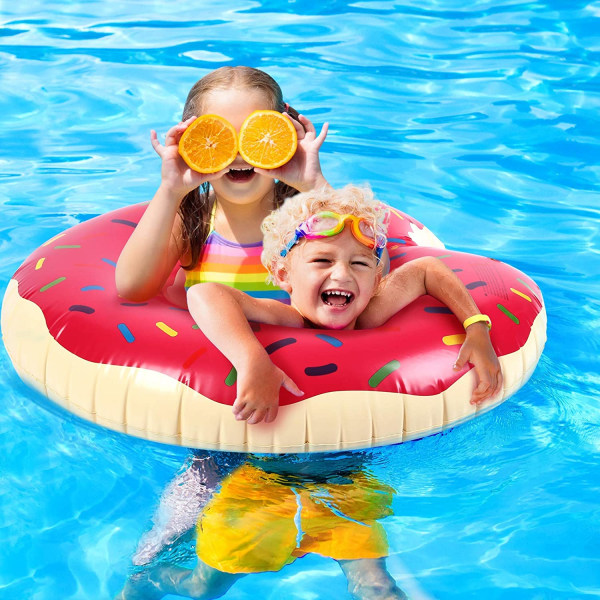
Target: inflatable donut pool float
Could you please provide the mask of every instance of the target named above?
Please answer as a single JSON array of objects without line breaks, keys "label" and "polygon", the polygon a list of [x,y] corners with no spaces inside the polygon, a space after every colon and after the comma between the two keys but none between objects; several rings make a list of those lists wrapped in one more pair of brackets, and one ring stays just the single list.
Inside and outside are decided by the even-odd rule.
[{"label": "inflatable donut pool float", "polygon": [[481,310],[492,318],[491,338],[502,365],[505,383],[502,395],[476,408],[469,401],[476,377],[470,365],[457,374],[452,367],[465,335],[462,326],[446,307],[427,295],[417,300],[377,330],[337,331],[286,328],[255,324],[256,335],[273,359],[306,393],[300,400],[282,389],[279,415],[274,423],[250,425],[234,419],[231,408],[235,398],[235,370],[197,328],[187,311],[173,306],[161,295],[145,303],[131,303],[117,296],[114,280],[117,257],[146,208],[137,204],[83,222],[46,242],[25,261],[9,283],[2,306],[2,333],[6,349],[19,375],[53,401],[78,416],[105,427],[158,442],[198,448],[267,453],[335,451],[397,443],[433,434],[491,409],[522,387],[536,366],[545,342],[546,319],[541,292],[531,279],[514,268],[493,259],[446,250],[428,230],[406,214],[393,210],[388,246],[392,268],[421,256],[436,256],[454,270],[468,288]]}]

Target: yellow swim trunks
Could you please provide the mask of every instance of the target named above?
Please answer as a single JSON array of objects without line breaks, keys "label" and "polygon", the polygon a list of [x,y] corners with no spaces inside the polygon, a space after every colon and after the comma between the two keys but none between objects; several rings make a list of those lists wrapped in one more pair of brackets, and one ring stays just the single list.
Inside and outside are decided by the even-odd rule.
[{"label": "yellow swim trunks", "polygon": [[323,483],[286,480],[279,475],[268,473],[250,464],[244,464],[225,478],[219,491],[207,505],[198,521],[196,550],[200,560],[218,570],[231,573],[249,573],[278,570],[307,553],[315,553],[338,560],[383,557],[387,555],[387,540],[383,526],[376,521],[391,514],[392,489],[362,472],[351,474],[347,479],[348,483]]}]

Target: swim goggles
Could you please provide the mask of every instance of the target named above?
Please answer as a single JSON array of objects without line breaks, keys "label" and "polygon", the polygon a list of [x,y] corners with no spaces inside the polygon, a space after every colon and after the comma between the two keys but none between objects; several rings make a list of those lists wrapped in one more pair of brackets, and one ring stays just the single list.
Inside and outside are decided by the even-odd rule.
[{"label": "swim goggles", "polygon": [[331,211],[324,211],[313,215],[296,228],[293,237],[287,245],[281,250],[280,255],[284,258],[289,252],[302,238],[311,239],[320,239],[334,236],[338,234],[344,229],[346,222],[350,221],[352,234],[361,243],[371,249],[375,250],[378,265],[387,242],[385,234],[380,229],[374,230],[372,225],[365,219],[349,214],[342,215]]}]

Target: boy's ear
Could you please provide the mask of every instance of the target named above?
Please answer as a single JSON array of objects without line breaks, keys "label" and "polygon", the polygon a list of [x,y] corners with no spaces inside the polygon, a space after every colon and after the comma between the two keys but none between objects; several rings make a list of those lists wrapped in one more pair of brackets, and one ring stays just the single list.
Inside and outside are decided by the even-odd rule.
[{"label": "boy's ear", "polygon": [[287,272],[284,267],[280,267],[275,274],[275,278],[278,286],[286,292],[291,293],[291,286],[289,282],[289,277]]}]

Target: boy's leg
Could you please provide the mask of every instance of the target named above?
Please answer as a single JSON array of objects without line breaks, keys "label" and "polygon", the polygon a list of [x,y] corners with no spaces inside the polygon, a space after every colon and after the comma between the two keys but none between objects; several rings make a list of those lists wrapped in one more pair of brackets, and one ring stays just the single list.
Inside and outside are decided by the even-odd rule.
[{"label": "boy's leg", "polygon": [[212,455],[207,452],[198,452],[187,464],[185,469],[172,480],[165,489],[161,497],[159,505],[153,517],[153,527],[143,535],[132,558],[133,564],[139,566],[147,564],[165,548],[194,527],[202,509],[211,497],[220,480],[220,475],[218,467]]},{"label": "boy's leg", "polygon": [[210,600],[222,597],[238,579],[244,576],[244,574],[232,574],[219,571],[200,561],[194,570],[179,567],[160,564],[146,569],[130,578],[122,591],[116,596],[115,600],[160,600],[168,594],[184,596],[197,600]]},{"label": "boy's leg", "polygon": [[355,600],[407,600],[407,596],[398,586],[388,571],[385,564],[385,558],[368,558],[348,560],[337,560],[348,581],[348,591]]}]

